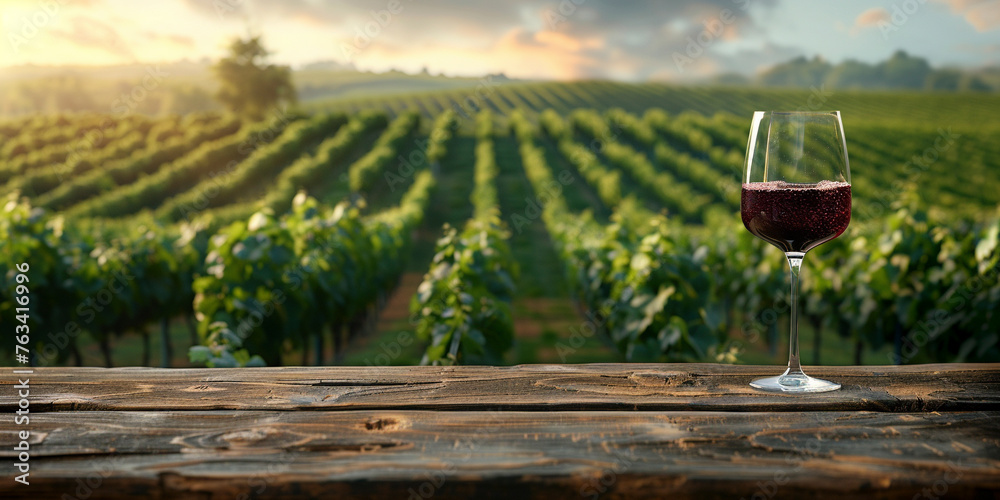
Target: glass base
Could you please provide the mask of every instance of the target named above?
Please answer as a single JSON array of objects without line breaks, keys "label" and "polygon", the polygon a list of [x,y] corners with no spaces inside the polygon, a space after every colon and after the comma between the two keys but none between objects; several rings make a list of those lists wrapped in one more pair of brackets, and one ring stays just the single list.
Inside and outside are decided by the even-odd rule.
[{"label": "glass base", "polygon": [[780,376],[758,379],[753,381],[749,384],[754,388],[771,392],[794,393],[815,393],[832,391],[840,389],[841,385],[836,383],[811,377],[801,372],[793,373],[786,372]]}]

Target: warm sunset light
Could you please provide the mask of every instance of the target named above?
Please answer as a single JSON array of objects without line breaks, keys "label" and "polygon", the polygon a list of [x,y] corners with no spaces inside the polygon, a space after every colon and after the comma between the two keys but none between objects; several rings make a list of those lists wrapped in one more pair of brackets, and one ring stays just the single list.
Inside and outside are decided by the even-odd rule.
[{"label": "warm sunset light", "polygon": [[[690,80],[725,72],[749,74],[797,55],[821,54],[832,61],[853,58],[871,63],[883,59],[898,47],[925,56],[934,65],[984,65],[1000,61],[1000,1],[931,1],[917,14],[894,13],[891,5],[873,8],[858,0],[828,4],[760,0],[752,10],[742,8],[749,2],[645,2],[620,5],[612,2],[556,0],[475,3],[455,0],[379,2],[268,2],[256,0],[168,0],[146,3],[123,0],[5,0],[0,7],[5,41],[0,46],[0,66],[73,64],[96,65],[160,62],[219,57],[228,38],[248,31],[266,35],[278,61],[295,66],[323,59],[355,64],[359,69],[381,71],[395,68],[413,72],[424,68],[454,76],[502,72],[517,78],[586,78]],[[696,40],[709,27],[709,35],[702,38],[706,56],[679,68],[671,55],[686,54],[690,40]],[[906,22],[909,29],[900,31],[895,24]],[[949,39],[947,44],[937,43],[938,37]]]}]

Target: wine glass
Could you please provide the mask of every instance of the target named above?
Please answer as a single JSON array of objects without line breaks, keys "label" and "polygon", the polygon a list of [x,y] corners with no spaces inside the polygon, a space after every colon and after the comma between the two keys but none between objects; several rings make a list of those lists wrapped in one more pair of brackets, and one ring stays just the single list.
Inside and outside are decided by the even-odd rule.
[{"label": "wine glass", "polygon": [[804,373],[800,364],[797,319],[800,268],[805,254],[813,248],[842,234],[850,224],[852,200],[848,157],[840,112],[754,112],[748,143],[741,190],[741,215],[744,225],[752,234],[777,247],[785,253],[791,272],[791,324],[788,368],[782,375],[755,380],[749,385],[761,390],[790,393],[824,392],[840,389],[840,384],[811,377]]}]

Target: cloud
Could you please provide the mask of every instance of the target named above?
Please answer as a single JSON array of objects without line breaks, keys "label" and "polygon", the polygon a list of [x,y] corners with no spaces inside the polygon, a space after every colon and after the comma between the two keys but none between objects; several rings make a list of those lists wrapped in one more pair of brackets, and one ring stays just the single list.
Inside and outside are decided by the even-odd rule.
[{"label": "cloud", "polygon": [[855,36],[863,30],[867,28],[874,28],[891,22],[891,15],[885,8],[879,7],[874,8],[870,8],[860,13],[855,19],[854,23],[849,32],[850,36]]},{"label": "cloud", "polygon": [[1000,0],[937,0],[938,2],[947,4],[950,8],[952,12],[963,16],[967,22],[979,32],[985,32],[1000,28]]},{"label": "cloud", "polygon": [[890,22],[891,18],[890,13],[884,8],[878,7],[866,10],[857,16],[854,23],[855,26],[860,28],[877,26],[880,23]]},{"label": "cloud", "polygon": [[763,27],[756,26],[749,10],[762,11],[776,5],[778,0],[681,0],[666,2],[659,0],[634,0],[626,3],[592,0],[519,0],[473,3],[463,0],[399,0],[396,12],[389,12],[390,0],[288,0],[280,2],[249,2],[245,0],[182,0],[190,9],[213,20],[230,16],[237,20],[242,16],[267,25],[276,19],[321,28],[331,34],[333,55],[371,70],[389,65],[405,70],[426,66],[432,71],[461,71],[468,75],[487,64],[512,76],[526,77],[647,79],[654,75],[673,75],[688,79],[702,72],[678,72],[671,53],[684,53],[691,40],[701,40],[698,67],[719,67],[725,71],[745,71],[746,65],[721,53],[736,53],[738,44],[754,37],[762,38]]},{"label": "cloud", "polygon": [[70,29],[50,29],[52,36],[68,41],[75,45],[101,50],[118,57],[127,62],[134,62],[138,59],[129,48],[115,28],[99,20],[84,16],[74,16],[69,23]]}]

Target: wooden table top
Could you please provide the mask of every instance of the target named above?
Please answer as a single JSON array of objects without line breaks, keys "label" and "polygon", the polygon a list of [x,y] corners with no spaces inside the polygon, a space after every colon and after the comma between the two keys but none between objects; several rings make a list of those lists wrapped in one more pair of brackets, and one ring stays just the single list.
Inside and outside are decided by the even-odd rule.
[{"label": "wooden table top", "polygon": [[[40,368],[28,375],[30,424],[16,425],[18,375],[2,370],[0,453],[9,472],[0,485],[0,498],[196,498],[200,499],[303,498],[443,499],[448,498],[755,498],[1000,498],[1000,364],[954,364],[864,367],[807,367],[807,373],[843,384],[841,391],[801,396],[759,392],[746,385],[754,378],[779,374],[782,367],[702,364],[599,364],[496,367],[299,367],[247,369]],[[30,430],[28,486],[15,481],[21,430]]]}]

